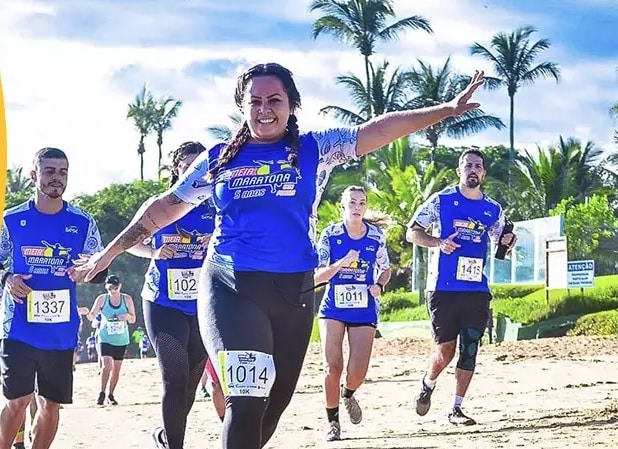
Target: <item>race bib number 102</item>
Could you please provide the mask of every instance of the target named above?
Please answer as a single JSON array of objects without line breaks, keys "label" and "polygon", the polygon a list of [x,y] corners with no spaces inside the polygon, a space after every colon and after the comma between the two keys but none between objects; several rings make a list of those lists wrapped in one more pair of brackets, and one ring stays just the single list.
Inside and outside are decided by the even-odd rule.
[{"label": "race bib number 102", "polygon": [[172,300],[196,300],[197,294],[199,270],[195,269],[170,269],[167,271],[168,281],[168,297]]},{"label": "race bib number 102", "polygon": [[219,376],[222,389],[225,395],[231,396],[268,397],[275,379],[275,371],[274,360],[272,355],[256,351],[221,351],[218,353],[220,368]]}]

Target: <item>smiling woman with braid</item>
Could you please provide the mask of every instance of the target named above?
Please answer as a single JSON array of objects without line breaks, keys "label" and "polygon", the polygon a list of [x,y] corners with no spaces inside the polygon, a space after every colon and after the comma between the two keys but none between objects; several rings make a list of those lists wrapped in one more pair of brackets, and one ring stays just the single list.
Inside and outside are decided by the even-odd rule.
[{"label": "smiling woman with braid", "polygon": [[479,107],[479,103],[468,103],[473,92],[484,83],[483,73],[476,73],[468,87],[451,102],[428,108],[384,114],[354,128],[337,128],[319,132],[299,133],[296,115],[301,99],[290,71],[277,63],[255,65],[239,76],[234,97],[244,116],[245,122],[228,144],[219,144],[199,156],[181,180],[166,192],[143,206],[128,226],[100,253],[82,261],[79,270],[87,279],[106,267],[122,252],[181,217],[212,196],[216,210],[215,227],[198,288],[198,317],[202,338],[217,370],[227,401],[222,433],[223,449],[259,449],[272,437],[282,414],[290,402],[302,367],[312,328],[313,274],[318,262],[314,239],[318,205],[333,167],[374,151],[403,136],[411,134],[447,118]]}]

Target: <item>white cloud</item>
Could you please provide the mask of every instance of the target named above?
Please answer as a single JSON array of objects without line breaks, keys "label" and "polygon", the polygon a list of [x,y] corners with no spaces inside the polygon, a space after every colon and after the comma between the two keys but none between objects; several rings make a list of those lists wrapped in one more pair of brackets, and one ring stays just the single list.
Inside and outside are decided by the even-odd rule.
[{"label": "white cloud", "polygon": [[[126,182],[139,177],[139,162],[136,150],[139,135],[125,118],[127,105],[147,80],[158,95],[172,95],[183,100],[184,104],[172,130],[165,135],[165,154],[184,140],[201,140],[206,146],[214,143],[204,130],[207,125],[227,123],[227,115],[236,110],[233,100],[234,74],[194,78],[182,71],[193,63],[221,59],[245,59],[250,63],[268,60],[280,62],[293,70],[303,98],[303,108],[299,116],[302,129],[323,128],[333,123],[317,113],[326,104],[350,105],[345,90],[334,83],[334,76],[348,71],[363,74],[363,60],[357,53],[325,36],[313,47],[290,50],[278,49],[276,41],[269,46],[200,45],[152,48],[98,45],[76,41],[25,37],[14,25],[32,11],[54,15],[54,9],[19,0],[2,2],[0,9],[0,67],[7,105],[9,165],[29,165],[34,151],[45,146],[57,146],[67,151],[71,160],[71,179],[67,194],[96,191],[112,182]],[[610,144],[612,126],[607,111],[618,95],[614,63],[571,60],[560,57],[564,80],[558,87],[552,81],[540,81],[537,85],[523,88],[516,98],[516,137],[518,146],[527,147],[555,142],[560,134],[594,140],[598,145]],[[543,18],[518,15],[480,6],[478,2],[447,0],[439,2],[396,3],[398,15],[421,14],[430,19],[436,34],[431,36],[419,31],[411,31],[399,41],[380,45],[378,57],[388,57],[393,66],[413,64],[418,57],[440,65],[450,53],[453,68],[469,73],[476,67],[490,69],[488,62],[469,56],[467,48],[474,41],[486,42],[497,31],[510,29],[513,23],[543,23]],[[279,12],[279,19],[312,21],[307,12],[308,0],[282,1],[252,5]],[[505,91],[478,93],[485,111],[508,119],[508,98]],[[508,144],[508,131],[491,131],[456,142],[445,140],[446,144]],[[112,80],[112,74],[131,64],[139,68],[136,86],[120,85]],[[152,137],[147,142],[146,177],[156,177],[156,144]],[[551,55],[565,56],[568,50],[557,44]],[[216,2],[217,8],[237,8],[236,2]]]}]

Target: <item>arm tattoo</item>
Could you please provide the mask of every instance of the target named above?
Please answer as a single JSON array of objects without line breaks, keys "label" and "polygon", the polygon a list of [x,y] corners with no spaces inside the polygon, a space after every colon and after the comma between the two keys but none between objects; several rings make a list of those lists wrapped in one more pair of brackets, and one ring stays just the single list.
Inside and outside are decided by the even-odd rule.
[{"label": "arm tattoo", "polygon": [[159,226],[155,220],[153,218],[149,212],[146,212],[144,215],[144,219],[148,220],[148,222],[153,225],[155,229],[159,228]]},{"label": "arm tattoo", "polygon": [[130,227],[123,233],[118,240],[123,250],[126,250],[133,247],[138,243],[143,241],[146,238],[150,236],[150,232],[140,223],[136,223]]},{"label": "arm tattoo", "polygon": [[166,201],[167,205],[175,205],[179,204],[183,202],[178,196],[172,193],[170,193],[170,194],[166,196]]}]

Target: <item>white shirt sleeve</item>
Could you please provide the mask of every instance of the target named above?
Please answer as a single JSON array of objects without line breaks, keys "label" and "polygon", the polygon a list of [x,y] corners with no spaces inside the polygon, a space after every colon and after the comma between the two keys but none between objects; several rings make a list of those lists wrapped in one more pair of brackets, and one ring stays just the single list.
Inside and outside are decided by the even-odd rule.
[{"label": "white shirt sleeve", "polygon": [[210,168],[209,161],[209,155],[210,151],[204,151],[198,156],[180,179],[169,191],[185,202],[192,205],[197,206],[212,196],[212,192],[213,184],[207,180],[208,172]]},{"label": "white shirt sleeve", "polygon": [[412,227],[416,223],[426,230],[433,224],[437,223],[439,221],[440,207],[440,196],[436,193],[429,197],[415,212],[407,227]]}]

